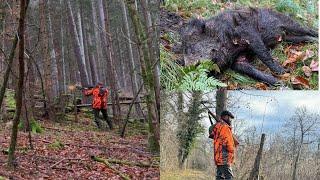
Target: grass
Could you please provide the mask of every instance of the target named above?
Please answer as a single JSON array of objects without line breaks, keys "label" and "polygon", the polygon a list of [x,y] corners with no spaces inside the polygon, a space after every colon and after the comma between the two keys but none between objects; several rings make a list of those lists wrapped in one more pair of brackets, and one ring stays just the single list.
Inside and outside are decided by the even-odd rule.
[{"label": "grass", "polygon": [[160,180],[195,180],[193,179],[201,180],[214,179],[214,178],[206,174],[206,172],[194,170],[187,169],[189,170],[185,170],[167,171],[161,171],[160,178]]},{"label": "grass", "polygon": [[15,109],[16,105],[14,95],[15,97],[15,91],[10,89],[6,89],[5,95],[6,107],[9,109]]},{"label": "grass", "polygon": [[[206,18],[211,17],[218,13],[223,9],[239,7],[265,7],[274,9],[278,11],[289,15],[304,25],[311,27],[315,29],[318,28],[318,17],[317,0],[264,0],[260,1],[250,0],[238,0],[234,2],[224,3],[212,3],[212,0],[192,0],[188,1],[182,0],[166,0],[165,8],[171,11],[177,12],[185,18],[196,17],[200,16]],[[301,76],[308,80],[310,85],[310,89],[318,89],[318,73],[313,73],[310,78],[305,76],[302,67],[305,65],[310,65],[311,60],[318,60],[318,47],[317,43],[309,44],[304,44],[301,51],[305,52],[307,49],[312,51],[315,53],[315,57],[310,58],[303,62],[298,62],[293,72],[291,72],[291,76]],[[257,82],[249,77],[235,72],[228,72],[224,75],[224,79],[228,79],[228,82],[232,84],[237,84],[238,88],[254,87]],[[289,45],[286,43],[281,43],[271,52],[273,57],[278,59],[282,64],[288,58],[283,50]],[[175,35],[169,34],[165,34],[172,44],[175,40]],[[286,87],[293,88],[290,81],[284,83],[288,86]],[[262,64],[258,60],[256,64]]]}]

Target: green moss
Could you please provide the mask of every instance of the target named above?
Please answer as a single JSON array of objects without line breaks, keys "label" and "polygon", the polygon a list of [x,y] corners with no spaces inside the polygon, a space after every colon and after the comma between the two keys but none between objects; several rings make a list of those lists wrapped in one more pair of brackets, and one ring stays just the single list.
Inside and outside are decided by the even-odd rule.
[{"label": "green moss", "polygon": [[126,130],[126,136],[144,135],[148,135],[148,124],[146,123],[141,122],[140,120],[130,119],[129,118],[129,122]]},{"label": "green moss", "polygon": [[[42,133],[44,131],[40,124],[35,120],[33,119],[30,120],[30,125],[32,133]],[[20,122],[18,126],[19,130],[23,130],[25,126],[24,123],[24,121],[20,121]]]},{"label": "green moss", "polygon": [[48,145],[48,148],[55,150],[59,150],[64,148],[64,144],[61,142],[59,141],[61,140],[55,140],[54,142]]},{"label": "green moss", "polygon": [[10,89],[6,89],[5,96],[5,100],[7,108],[8,109],[14,109],[16,108],[16,104],[14,96],[15,96],[15,92],[14,91]]}]

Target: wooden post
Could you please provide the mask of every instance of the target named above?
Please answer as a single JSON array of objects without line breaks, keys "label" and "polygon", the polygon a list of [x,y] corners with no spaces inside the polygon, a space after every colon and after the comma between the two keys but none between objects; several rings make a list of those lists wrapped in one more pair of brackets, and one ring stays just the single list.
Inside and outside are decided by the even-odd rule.
[{"label": "wooden post", "polygon": [[249,180],[258,180],[259,178],[260,162],[261,162],[263,149],[265,138],[265,134],[262,134],[261,138],[260,145],[255,161],[254,166],[250,174]]}]

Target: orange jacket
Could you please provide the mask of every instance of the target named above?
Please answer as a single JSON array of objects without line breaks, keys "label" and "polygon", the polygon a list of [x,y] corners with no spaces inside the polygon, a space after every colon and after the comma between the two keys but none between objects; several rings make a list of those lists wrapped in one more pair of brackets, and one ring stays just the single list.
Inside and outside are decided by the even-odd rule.
[{"label": "orange jacket", "polygon": [[216,165],[229,165],[233,164],[234,161],[235,145],[233,137],[231,128],[227,123],[223,122],[217,122],[214,126],[213,130],[212,131],[213,138],[214,152],[214,157]]},{"label": "orange jacket", "polygon": [[107,100],[109,92],[108,89],[105,89],[100,95],[100,88],[98,87],[94,87],[94,88],[87,90],[84,91],[85,95],[88,96],[92,95],[93,96],[92,107],[94,109],[106,109],[107,107]]}]

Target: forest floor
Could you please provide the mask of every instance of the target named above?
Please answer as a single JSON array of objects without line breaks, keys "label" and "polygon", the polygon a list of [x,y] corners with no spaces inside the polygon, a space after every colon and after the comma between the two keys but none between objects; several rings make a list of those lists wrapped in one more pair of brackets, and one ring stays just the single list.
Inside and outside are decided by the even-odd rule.
[{"label": "forest floor", "polygon": [[197,170],[186,169],[186,170],[167,171],[161,171],[161,180],[191,180],[195,179],[202,180],[214,179],[214,177],[210,177],[206,172]]},{"label": "forest floor", "polygon": [[[176,1],[169,2],[161,9],[161,51],[170,55],[167,57],[172,57],[171,61],[177,61],[179,64],[182,58],[180,54],[174,54],[173,50],[176,43],[179,42],[179,31],[180,27],[194,17],[200,17],[207,18],[211,17],[225,9],[231,9],[237,7],[268,7],[287,14],[292,11],[295,18],[302,24],[312,27],[317,27],[316,21],[318,18],[317,11],[307,11],[302,4],[295,4],[295,8],[299,9],[299,13],[292,10],[292,5],[283,4],[272,1],[269,0],[259,1],[246,0],[241,3],[213,3],[209,0],[195,0],[193,1],[184,2]],[[245,75],[230,70],[228,70],[218,79],[227,84],[227,88],[231,90],[242,89],[276,90],[281,89],[318,89],[318,43],[306,43],[293,45],[283,42],[271,51],[273,58],[280,62],[284,67],[290,70],[290,72],[276,77],[284,83],[285,87],[279,86],[268,86]],[[271,74],[270,70],[262,63],[255,58],[254,65],[261,71]],[[301,18],[302,15],[308,18]],[[187,69],[189,65],[185,65],[186,69]]]},{"label": "forest floor", "polygon": [[[127,176],[132,179],[160,179],[159,166],[159,155],[154,155],[148,151],[148,136],[145,123],[136,122],[130,124],[126,131],[127,135],[124,139],[118,135],[118,129],[111,131],[97,129],[91,119],[87,117],[80,116],[80,120],[76,123],[69,120],[62,123],[51,122],[44,120],[40,122],[43,133],[32,133],[32,142],[34,149],[30,149],[28,134],[19,130],[16,154],[16,166],[15,170],[8,170],[6,164],[8,156],[7,151],[10,141],[10,128],[0,128],[0,179],[82,179],[121,179],[118,172]],[[100,162],[92,160],[92,156],[109,160],[111,168]],[[120,164],[113,160],[121,160]]]}]

